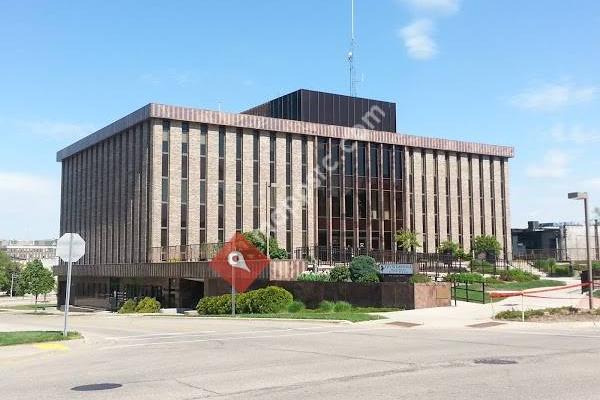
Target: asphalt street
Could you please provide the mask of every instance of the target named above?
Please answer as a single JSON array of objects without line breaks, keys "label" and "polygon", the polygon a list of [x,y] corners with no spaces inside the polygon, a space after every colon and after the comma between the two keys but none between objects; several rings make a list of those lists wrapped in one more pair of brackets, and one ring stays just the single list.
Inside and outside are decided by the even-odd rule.
[{"label": "asphalt street", "polygon": [[[84,334],[85,339],[49,345],[25,345],[0,348],[0,392],[9,399],[194,399],[199,398],[256,399],[340,398],[353,399],[462,399],[466,398],[503,399],[600,399],[600,328],[592,325],[553,326],[512,323],[482,328],[429,328],[425,326],[407,327],[380,321],[355,324],[296,321],[238,320],[209,319],[161,316],[151,317],[96,314],[72,317],[72,328]],[[23,329],[61,329],[62,315],[31,315],[2,312],[0,316],[0,331]]]}]

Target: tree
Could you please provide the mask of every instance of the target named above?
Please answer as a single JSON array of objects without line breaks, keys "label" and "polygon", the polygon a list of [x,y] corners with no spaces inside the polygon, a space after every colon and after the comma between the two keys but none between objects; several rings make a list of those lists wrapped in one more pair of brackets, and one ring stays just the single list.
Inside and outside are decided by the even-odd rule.
[{"label": "tree", "polygon": [[[247,239],[250,243],[256,247],[264,254],[266,254],[266,237],[264,233],[258,230],[254,230],[248,232],[242,233],[245,239]],[[269,258],[274,259],[288,259],[288,254],[286,250],[280,247],[278,242],[275,238],[271,237],[269,241]]]},{"label": "tree", "polygon": [[502,248],[495,236],[489,235],[482,235],[474,238],[473,245],[473,249],[476,254],[480,254],[484,253],[488,258],[491,257],[495,258],[501,250]]},{"label": "tree", "polygon": [[458,243],[456,243],[450,240],[449,240],[442,242],[438,247],[437,252],[444,254],[449,254],[453,256],[456,256],[460,249],[461,249]]},{"label": "tree", "polygon": [[395,236],[395,238],[397,245],[401,250],[408,251],[413,251],[417,248],[422,246],[421,245],[418,240],[417,236],[415,232],[407,231],[398,231]]},{"label": "tree", "polygon": [[600,219],[600,207],[595,207],[593,211],[594,214],[597,219]]},{"label": "tree", "polygon": [[55,281],[51,271],[45,268],[40,260],[34,260],[28,263],[27,263],[21,274],[19,286],[24,293],[33,294],[35,297],[35,308],[37,311],[37,306],[38,296],[41,294],[46,294],[53,290],[55,286]]},{"label": "tree", "polygon": [[20,264],[14,261],[4,252],[0,251],[0,291],[10,291],[12,275],[14,273],[19,274],[21,270]]}]

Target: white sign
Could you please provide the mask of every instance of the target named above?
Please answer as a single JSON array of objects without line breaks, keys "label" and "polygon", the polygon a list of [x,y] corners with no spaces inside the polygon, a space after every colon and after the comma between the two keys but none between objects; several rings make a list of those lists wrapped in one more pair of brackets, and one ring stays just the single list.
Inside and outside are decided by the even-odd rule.
[{"label": "white sign", "polygon": [[381,264],[381,274],[400,275],[413,275],[414,273],[413,265],[411,264],[387,263],[383,263],[385,264]]},{"label": "white sign", "polygon": [[61,258],[65,262],[75,262],[79,260],[85,253],[85,242],[78,233],[66,233],[60,237],[57,242],[56,255]]}]

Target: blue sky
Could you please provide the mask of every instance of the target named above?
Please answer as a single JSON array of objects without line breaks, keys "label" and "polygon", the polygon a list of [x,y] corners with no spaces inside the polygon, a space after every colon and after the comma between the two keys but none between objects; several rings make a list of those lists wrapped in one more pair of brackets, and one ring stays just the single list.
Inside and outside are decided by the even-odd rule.
[{"label": "blue sky", "polygon": [[[0,136],[0,238],[38,238],[58,235],[60,166],[55,161],[55,151],[151,101],[205,108],[236,112],[300,87],[342,93],[349,92],[346,54],[349,44],[350,0],[244,1],[23,1],[0,2]],[[581,221],[581,205],[565,199],[567,191],[589,190],[593,206],[600,206],[600,2],[593,0],[570,2],[562,0],[461,0],[356,0],[357,75],[364,78],[358,86],[358,95],[397,102],[397,129],[404,133],[510,145],[516,147],[516,157],[511,164],[511,194],[513,226],[523,226],[529,218],[547,221]]]}]

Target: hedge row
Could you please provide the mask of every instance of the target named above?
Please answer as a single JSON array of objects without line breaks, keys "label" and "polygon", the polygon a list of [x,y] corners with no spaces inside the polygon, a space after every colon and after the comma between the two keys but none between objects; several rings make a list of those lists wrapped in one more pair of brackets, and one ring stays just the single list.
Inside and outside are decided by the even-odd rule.
[{"label": "hedge row", "polygon": [[[266,288],[259,289],[236,295],[236,313],[245,314],[255,313],[260,314],[276,313],[286,309],[293,302],[293,297],[291,293],[281,287],[270,286]],[[230,293],[219,296],[214,296],[202,298],[199,302],[196,308],[199,314],[208,315],[230,314],[232,309]]]}]

